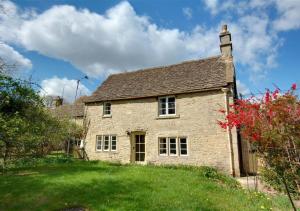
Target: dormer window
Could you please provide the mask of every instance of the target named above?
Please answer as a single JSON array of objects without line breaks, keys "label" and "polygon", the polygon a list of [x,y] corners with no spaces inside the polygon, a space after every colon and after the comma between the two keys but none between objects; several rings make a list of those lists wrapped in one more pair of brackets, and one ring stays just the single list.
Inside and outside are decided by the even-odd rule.
[{"label": "dormer window", "polygon": [[111,103],[109,102],[105,102],[103,106],[103,116],[111,116]]},{"label": "dormer window", "polygon": [[160,97],[159,100],[159,114],[160,116],[169,115],[175,115],[176,113],[175,98],[174,96],[171,96],[167,97]]}]

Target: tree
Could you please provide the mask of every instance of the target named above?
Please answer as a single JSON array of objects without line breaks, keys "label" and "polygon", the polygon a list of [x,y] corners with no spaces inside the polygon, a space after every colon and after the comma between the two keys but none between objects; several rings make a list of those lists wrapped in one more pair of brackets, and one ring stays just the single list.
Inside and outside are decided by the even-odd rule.
[{"label": "tree", "polygon": [[249,141],[257,150],[259,156],[263,159],[265,168],[271,169],[282,182],[294,208],[296,210],[291,197],[291,191],[299,195],[300,191],[300,102],[295,93],[296,88],[296,84],[293,84],[290,90],[283,94],[279,94],[281,90],[277,89],[272,92],[267,90],[263,97],[259,99],[253,97],[246,99],[239,99],[232,105],[230,105],[231,109],[228,113],[221,108],[220,112],[226,114],[225,120],[218,122],[221,127],[225,129],[235,127],[240,129],[242,138]]},{"label": "tree", "polygon": [[73,136],[79,132],[73,130],[74,126],[70,121],[57,118],[50,114],[49,110],[44,107],[43,100],[27,81],[13,79],[12,77],[0,74],[0,152],[0,156],[3,160],[3,169],[5,169],[8,160],[12,160],[24,157],[40,157],[49,153],[54,146]]}]

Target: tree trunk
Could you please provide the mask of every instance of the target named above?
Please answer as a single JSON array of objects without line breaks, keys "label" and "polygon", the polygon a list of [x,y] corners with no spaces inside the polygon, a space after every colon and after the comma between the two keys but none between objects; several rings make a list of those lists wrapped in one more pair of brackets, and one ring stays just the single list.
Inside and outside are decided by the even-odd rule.
[{"label": "tree trunk", "polygon": [[291,196],[288,186],[286,182],[285,176],[283,174],[282,179],[283,183],[285,187],[287,194],[292,206],[294,211],[298,211],[297,210]]},{"label": "tree trunk", "polygon": [[4,173],[6,169],[7,165],[7,160],[9,152],[9,148],[8,144],[9,146],[8,142],[4,142],[5,144],[5,148],[3,158],[2,172]]}]

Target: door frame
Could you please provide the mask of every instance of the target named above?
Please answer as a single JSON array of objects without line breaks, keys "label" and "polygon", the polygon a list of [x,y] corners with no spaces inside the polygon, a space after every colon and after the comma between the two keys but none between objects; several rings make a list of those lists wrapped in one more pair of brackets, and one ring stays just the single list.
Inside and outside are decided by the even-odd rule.
[{"label": "door frame", "polygon": [[[146,164],[146,133],[143,131],[134,131],[136,132],[131,132],[130,143],[130,159],[131,163],[142,164]],[[144,135],[145,149],[145,157],[144,161],[136,161],[135,140],[135,136],[137,135]]]}]

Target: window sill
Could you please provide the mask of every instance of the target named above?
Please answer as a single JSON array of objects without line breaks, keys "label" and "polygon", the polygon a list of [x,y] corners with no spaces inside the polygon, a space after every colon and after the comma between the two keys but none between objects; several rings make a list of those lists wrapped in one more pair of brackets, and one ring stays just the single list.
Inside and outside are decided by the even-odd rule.
[{"label": "window sill", "polygon": [[164,115],[156,117],[156,119],[173,119],[180,118],[180,115]]},{"label": "window sill", "polygon": [[169,157],[178,157],[178,155],[176,154],[170,154]]},{"label": "window sill", "polygon": [[102,118],[112,118],[112,115],[103,115]]},{"label": "window sill", "polygon": [[97,153],[105,153],[116,154],[119,152],[117,151],[109,151],[99,150],[94,151]]}]

